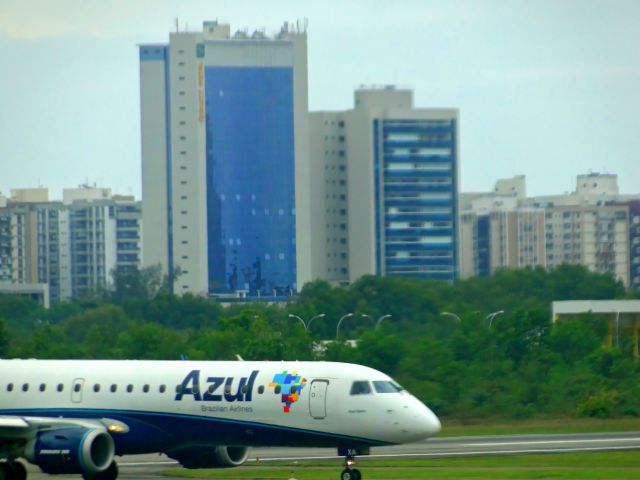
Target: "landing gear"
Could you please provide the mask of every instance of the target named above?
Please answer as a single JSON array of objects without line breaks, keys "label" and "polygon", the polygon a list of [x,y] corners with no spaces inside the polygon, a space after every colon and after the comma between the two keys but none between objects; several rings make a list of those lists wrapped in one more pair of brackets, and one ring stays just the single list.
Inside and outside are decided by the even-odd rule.
[{"label": "landing gear", "polygon": [[25,467],[22,463],[15,461],[11,462],[4,462],[0,463],[0,479],[5,480],[26,480],[27,476],[27,472]]},{"label": "landing gear", "polygon": [[345,468],[341,473],[340,480],[361,480],[362,478],[361,472],[357,468],[352,468],[355,464],[355,457],[351,456],[347,456],[345,459]]}]

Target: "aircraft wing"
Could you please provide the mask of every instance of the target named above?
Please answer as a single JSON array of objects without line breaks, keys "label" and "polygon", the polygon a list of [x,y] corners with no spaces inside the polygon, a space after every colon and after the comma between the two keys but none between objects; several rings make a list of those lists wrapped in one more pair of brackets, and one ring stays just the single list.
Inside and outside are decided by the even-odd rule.
[{"label": "aircraft wing", "polygon": [[98,419],[87,419],[56,417],[40,417],[0,415],[0,438],[7,440],[11,439],[22,440],[27,440],[33,437],[38,431],[53,430],[64,428],[76,428],[97,429],[104,430],[110,433],[128,433],[129,427],[122,422],[115,420],[106,418]]}]

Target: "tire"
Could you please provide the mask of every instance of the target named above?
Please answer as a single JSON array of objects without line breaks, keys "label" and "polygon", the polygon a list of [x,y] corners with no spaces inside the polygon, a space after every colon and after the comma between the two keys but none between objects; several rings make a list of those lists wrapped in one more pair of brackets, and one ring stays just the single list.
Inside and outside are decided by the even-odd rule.
[{"label": "tire", "polygon": [[362,475],[360,471],[357,469],[352,469],[353,480],[360,480],[362,479]]},{"label": "tire", "polygon": [[354,476],[353,477],[353,472],[351,469],[345,468],[341,473],[340,480],[356,480]]}]

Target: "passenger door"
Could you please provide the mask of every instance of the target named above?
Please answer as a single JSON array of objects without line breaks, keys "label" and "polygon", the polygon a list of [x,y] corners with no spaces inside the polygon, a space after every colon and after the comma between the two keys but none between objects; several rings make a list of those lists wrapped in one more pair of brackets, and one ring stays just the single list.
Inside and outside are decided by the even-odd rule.
[{"label": "passenger door", "polygon": [[73,403],[82,403],[82,392],[85,380],[82,378],[77,378],[73,380],[71,388],[71,399]]},{"label": "passenger door", "polygon": [[310,415],[315,419],[324,419],[326,416],[326,407],[327,393],[329,382],[328,380],[313,380],[310,389]]}]

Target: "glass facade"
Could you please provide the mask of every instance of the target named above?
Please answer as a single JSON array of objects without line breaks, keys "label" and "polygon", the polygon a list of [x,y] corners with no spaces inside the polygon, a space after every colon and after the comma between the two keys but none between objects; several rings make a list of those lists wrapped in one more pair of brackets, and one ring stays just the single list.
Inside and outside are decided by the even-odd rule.
[{"label": "glass facade", "polygon": [[457,201],[456,196],[457,174],[455,153],[456,127],[454,120],[404,119],[374,120],[374,169],[376,180],[375,188],[377,273],[390,276],[403,276],[452,281],[457,277]]},{"label": "glass facade", "polygon": [[208,255],[209,289],[213,292],[247,290],[252,294],[287,294],[296,287],[293,92],[293,72],[291,67],[223,67],[207,66],[205,72],[207,177]]}]

